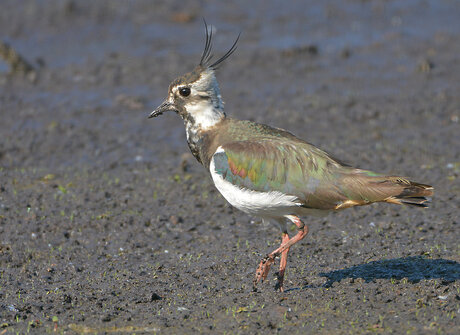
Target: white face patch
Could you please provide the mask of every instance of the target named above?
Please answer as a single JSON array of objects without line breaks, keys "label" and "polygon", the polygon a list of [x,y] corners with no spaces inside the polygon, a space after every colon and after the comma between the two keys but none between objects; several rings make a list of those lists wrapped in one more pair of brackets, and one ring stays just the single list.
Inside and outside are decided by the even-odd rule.
[{"label": "white face patch", "polygon": [[[288,195],[277,191],[263,192],[254,191],[239,187],[222,178],[222,176],[216,172],[214,160],[212,157],[209,168],[212,178],[216,187],[222,195],[231,205],[248,214],[268,218],[277,218],[292,214],[294,210],[298,208],[298,204],[296,203],[297,197],[292,195]],[[215,154],[224,152],[223,148],[219,147]]]},{"label": "white face patch", "polygon": [[190,95],[186,97],[181,97],[184,101],[184,108],[194,122],[193,123],[189,122],[186,125],[188,129],[186,133],[195,132],[195,133],[199,130],[206,130],[220,122],[225,116],[223,109],[223,104],[216,78],[212,69],[207,69],[202,72],[198,80],[188,85],[178,85],[172,88],[169,100],[173,100],[177,97],[180,97],[180,89],[184,87],[190,87]]},{"label": "white face patch", "polygon": [[209,69],[202,72],[200,78],[191,85],[190,102],[185,105],[186,111],[192,116],[195,121],[195,127],[202,130],[206,130],[222,120],[225,116],[223,109],[223,103],[220,95],[220,91],[214,73],[211,69]]},{"label": "white face patch", "polygon": [[216,109],[214,107],[208,100],[202,100],[198,102],[190,103],[185,105],[186,111],[192,116],[195,121],[194,127],[205,130],[212,127],[223,119],[224,115],[222,110]]}]

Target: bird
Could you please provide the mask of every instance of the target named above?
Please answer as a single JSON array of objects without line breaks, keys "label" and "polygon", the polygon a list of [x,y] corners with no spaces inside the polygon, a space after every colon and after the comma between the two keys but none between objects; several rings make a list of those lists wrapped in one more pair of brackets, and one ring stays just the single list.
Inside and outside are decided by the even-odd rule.
[{"label": "bird", "polygon": [[[179,77],[170,84],[166,100],[148,115],[149,119],[167,112],[175,112],[183,119],[187,142],[192,154],[209,172],[216,188],[232,206],[254,217],[277,224],[281,231],[281,245],[260,260],[253,281],[253,289],[257,292],[257,284],[267,278],[270,268],[279,257],[280,263],[275,290],[284,291],[284,279],[289,249],[304,238],[310,230],[300,217],[311,215],[320,215],[356,206],[368,205],[377,202],[420,207],[427,207],[427,202],[434,192],[433,186],[415,182],[401,176],[393,176],[353,167],[343,163],[329,154],[285,130],[254,122],[227,117],[215,72],[223,62],[235,52],[241,32],[229,50],[219,59],[212,61],[212,44],[213,30],[205,24],[205,44],[199,64],[190,72]],[[287,222],[292,222],[297,228],[297,233],[290,238],[287,228]]]}]

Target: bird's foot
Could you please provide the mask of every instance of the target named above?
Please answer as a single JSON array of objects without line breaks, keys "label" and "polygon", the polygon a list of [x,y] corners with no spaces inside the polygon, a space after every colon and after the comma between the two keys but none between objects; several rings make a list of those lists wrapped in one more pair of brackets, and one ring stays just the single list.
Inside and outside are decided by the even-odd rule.
[{"label": "bird's foot", "polygon": [[277,281],[278,280],[275,286],[275,290],[279,290],[280,292],[284,292],[284,285],[283,287],[284,281],[284,271],[282,272],[280,271],[276,273],[277,277]]},{"label": "bird's foot", "polygon": [[262,283],[267,277],[271,266],[275,261],[275,255],[273,254],[268,254],[267,256],[262,259],[256,271],[256,275],[254,279],[253,286],[254,291],[256,291],[256,286],[258,282],[262,280]]}]

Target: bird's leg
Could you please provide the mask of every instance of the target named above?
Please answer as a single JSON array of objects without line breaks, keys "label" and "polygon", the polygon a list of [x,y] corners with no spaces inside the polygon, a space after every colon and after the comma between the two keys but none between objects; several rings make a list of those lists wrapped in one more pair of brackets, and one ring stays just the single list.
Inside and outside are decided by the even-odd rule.
[{"label": "bird's leg", "polygon": [[[286,251],[286,257],[285,261],[286,263],[282,269],[283,269],[281,280],[280,279],[280,274],[278,277],[279,282],[277,286],[282,292],[283,288],[282,281],[283,283],[284,272],[287,262],[287,252],[291,246],[304,238],[308,233],[308,227],[300,219],[300,218],[294,215],[289,215],[285,216],[290,220],[296,225],[298,229],[298,233],[292,238],[284,242],[285,237],[283,235],[283,241],[279,248],[275,250],[262,259],[257,269],[256,274],[253,285],[255,291],[257,283],[261,280],[265,280],[268,274],[270,267],[274,262],[275,258]],[[281,263],[280,270],[283,265]],[[283,256],[282,259],[283,262]]]},{"label": "bird's leg", "polygon": [[253,282],[253,290],[256,291],[256,287],[257,283],[261,280],[264,281],[266,278],[270,269],[271,265],[274,263],[276,255],[272,254],[269,254],[261,260],[258,267],[256,271],[256,275]]},{"label": "bird's leg", "polygon": [[[289,250],[289,248],[288,248],[281,253],[280,268],[277,276],[278,278],[278,282],[276,286],[281,292],[283,291],[283,287],[284,275],[287,263],[287,259]],[[289,240],[289,236],[287,233],[283,233],[282,237],[282,241],[281,245],[286,244]]]}]

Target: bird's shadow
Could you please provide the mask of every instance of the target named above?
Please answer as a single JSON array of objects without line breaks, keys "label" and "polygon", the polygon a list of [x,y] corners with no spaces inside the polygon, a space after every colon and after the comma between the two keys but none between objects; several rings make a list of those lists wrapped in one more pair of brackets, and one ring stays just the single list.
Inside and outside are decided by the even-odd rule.
[{"label": "bird's shadow", "polygon": [[[330,287],[335,283],[347,278],[356,279],[361,278],[366,282],[370,282],[379,279],[395,279],[399,280],[405,278],[411,283],[415,283],[425,279],[439,279],[446,284],[460,279],[460,263],[452,260],[438,259],[431,259],[421,256],[412,256],[408,257],[375,261],[325,273],[320,273],[319,275],[327,278],[327,282],[319,287]],[[313,288],[312,284],[297,289]]]},{"label": "bird's shadow", "polygon": [[425,279],[439,279],[445,282],[452,282],[460,279],[460,263],[452,260],[438,259],[431,259],[421,256],[413,256],[408,257],[374,261],[364,264],[353,266],[345,269],[333,271],[325,273],[320,273],[320,275],[327,278],[327,282],[323,286],[330,287],[334,282],[339,282],[343,279],[350,278],[354,279],[361,278],[368,282],[378,279],[401,279],[406,278],[410,282],[415,283]]}]

